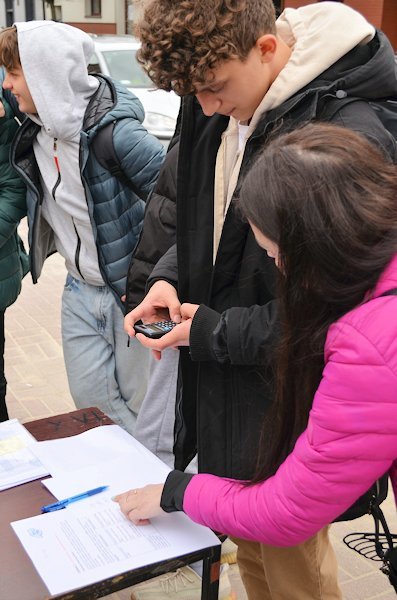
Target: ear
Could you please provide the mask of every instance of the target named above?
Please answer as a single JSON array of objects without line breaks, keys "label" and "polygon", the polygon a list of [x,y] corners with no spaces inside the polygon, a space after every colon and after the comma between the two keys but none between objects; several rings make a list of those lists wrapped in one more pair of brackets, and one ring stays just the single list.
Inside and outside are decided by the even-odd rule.
[{"label": "ear", "polygon": [[276,36],[272,34],[264,34],[257,40],[255,46],[258,50],[260,54],[262,62],[271,62],[276,52],[278,43]]}]

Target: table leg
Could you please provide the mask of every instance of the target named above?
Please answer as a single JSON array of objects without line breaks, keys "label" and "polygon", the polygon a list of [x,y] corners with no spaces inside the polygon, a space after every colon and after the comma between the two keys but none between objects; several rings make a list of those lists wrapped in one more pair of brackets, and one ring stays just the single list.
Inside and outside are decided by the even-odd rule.
[{"label": "table leg", "polygon": [[203,600],[218,600],[220,565],[221,546],[219,545],[210,549],[210,554],[203,559],[202,593],[200,598]]}]

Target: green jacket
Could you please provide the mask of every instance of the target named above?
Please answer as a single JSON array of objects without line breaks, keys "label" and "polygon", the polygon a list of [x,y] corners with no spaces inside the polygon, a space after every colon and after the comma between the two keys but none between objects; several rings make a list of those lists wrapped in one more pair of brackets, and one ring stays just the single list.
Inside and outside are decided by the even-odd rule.
[{"label": "green jacket", "polygon": [[18,125],[14,118],[12,109],[0,93],[0,98],[6,110],[6,115],[0,119],[0,310],[4,310],[15,301],[21,289],[21,280],[28,270],[28,258],[21,240],[17,233],[17,228],[20,221],[26,214],[26,195],[25,186],[10,164],[9,157],[10,145]]}]

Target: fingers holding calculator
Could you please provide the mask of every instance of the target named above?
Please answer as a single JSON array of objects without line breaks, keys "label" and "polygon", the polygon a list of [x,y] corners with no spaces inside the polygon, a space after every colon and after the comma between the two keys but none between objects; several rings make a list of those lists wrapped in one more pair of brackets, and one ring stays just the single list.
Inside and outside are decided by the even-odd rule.
[{"label": "fingers holding calculator", "polygon": [[141,333],[147,337],[153,339],[158,339],[171,331],[175,327],[176,323],[170,320],[166,320],[157,322],[144,324],[145,323],[137,323],[133,326],[136,333]]},{"label": "fingers holding calculator", "polygon": [[176,348],[189,345],[190,329],[192,320],[188,319],[179,324],[169,320],[143,324],[144,323],[136,323],[134,327],[136,334],[136,339],[143,345],[155,351],[155,358],[161,358],[160,353],[167,348]]}]

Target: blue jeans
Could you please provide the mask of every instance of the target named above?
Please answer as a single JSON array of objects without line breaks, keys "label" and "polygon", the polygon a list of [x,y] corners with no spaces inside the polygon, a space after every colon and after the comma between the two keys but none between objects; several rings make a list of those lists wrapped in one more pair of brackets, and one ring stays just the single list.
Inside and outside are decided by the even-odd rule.
[{"label": "blue jeans", "polygon": [[123,328],[124,316],[108,286],[93,286],[77,280],[68,274],[62,297],[62,336],[64,356],[70,391],[76,406],[81,409],[96,405],[115,422],[132,434],[134,433],[136,418],[145,394],[152,360],[149,351],[132,338],[130,347],[127,347],[127,335]]}]

